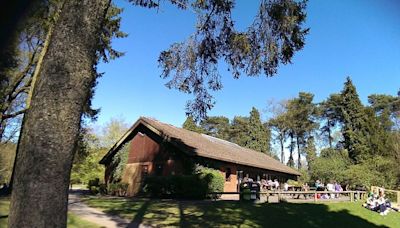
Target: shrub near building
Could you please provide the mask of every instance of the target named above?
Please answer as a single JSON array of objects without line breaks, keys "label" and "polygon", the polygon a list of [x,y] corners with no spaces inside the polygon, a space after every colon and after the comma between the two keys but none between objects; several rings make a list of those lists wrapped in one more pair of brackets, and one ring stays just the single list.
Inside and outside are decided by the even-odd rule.
[{"label": "shrub near building", "polygon": [[208,197],[208,193],[215,192],[222,192],[224,185],[224,178],[220,172],[220,171],[214,169],[201,167],[197,169],[196,173],[191,175],[158,176],[149,176],[145,178],[143,191],[145,195],[152,197],[165,198],[188,199],[204,199]]}]

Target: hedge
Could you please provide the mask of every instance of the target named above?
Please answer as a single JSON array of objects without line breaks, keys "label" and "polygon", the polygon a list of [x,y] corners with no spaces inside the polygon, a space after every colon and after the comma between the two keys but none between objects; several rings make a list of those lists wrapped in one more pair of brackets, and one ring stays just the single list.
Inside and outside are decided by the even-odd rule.
[{"label": "hedge", "polygon": [[148,197],[166,198],[189,199],[205,199],[208,193],[213,192],[222,192],[224,185],[224,178],[221,173],[217,170],[212,169],[208,168],[203,168],[195,174],[191,175],[160,176],[149,176],[145,178],[143,191]]}]

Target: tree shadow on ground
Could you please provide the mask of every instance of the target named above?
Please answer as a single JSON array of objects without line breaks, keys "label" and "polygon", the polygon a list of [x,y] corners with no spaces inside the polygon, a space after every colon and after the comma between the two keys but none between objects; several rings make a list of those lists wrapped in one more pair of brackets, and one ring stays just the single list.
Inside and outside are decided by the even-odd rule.
[{"label": "tree shadow on ground", "polygon": [[[318,227],[322,227],[326,228],[333,227],[350,227],[354,228],[383,227],[390,227],[383,225],[377,225],[365,219],[354,214],[354,212],[347,209],[341,209],[333,210],[326,204],[292,203],[268,204],[269,203],[258,204],[236,201],[188,201],[137,199],[110,199],[102,203],[104,212],[128,218],[132,221],[127,227],[138,227],[140,224],[155,227],[241,227],[293,227],[300,228],[305,227],[309,228]],[[377,216],[376,218],[380,219],[380,215],[371,214],[371,216]],[[353,204],[348,205],[354,207],[362,206]],[[364,211],[368,215],[375,212]],[[387,225],[392,223],[382,222]]]},{"label": "tree shadow on ground", "polygon": [[[348,210],[330,211],[327,205],[321,204],[290,204],[286,203],[276,204],[256,204],[241,202],[215,202],[213,207],[198,205],[194,205],[190,203],[184,203],[185,213],[180,217],[185,217],[184,222],[180,227],[195,227],[202,226],[211,227],[220,226],[239,227],[243,226],[260,227],[266,227],[270,226],[277,227],[322,227],[326,228],[331,227],[364,227],[388,227],[386,226],[378,226],[357,216],[350,214]],[[198,213],[193,215],[189,211],[202,211],[203,215],[199,216]]]}]

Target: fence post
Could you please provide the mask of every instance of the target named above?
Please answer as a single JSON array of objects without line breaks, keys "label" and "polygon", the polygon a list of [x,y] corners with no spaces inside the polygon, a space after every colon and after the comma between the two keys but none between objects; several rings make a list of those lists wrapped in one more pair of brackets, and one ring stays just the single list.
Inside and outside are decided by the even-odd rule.
[{"label": "fence post", "polygon": [[281,193],[279,189],[278,194],[278,202],[281,202]]},{"label": "fence post", "polygon": [[400,206],[400,191],[397,191],[397,204],[399,208]]},{"label": "fence post", "polygon": [[314,202],[317,202],[317,191],[315,191],[314,194]]},{"label": "fence post", "polygon": [[354,192],[352,192],[354,191],[350,192],[350,201],[353,202],[354,202]]}]

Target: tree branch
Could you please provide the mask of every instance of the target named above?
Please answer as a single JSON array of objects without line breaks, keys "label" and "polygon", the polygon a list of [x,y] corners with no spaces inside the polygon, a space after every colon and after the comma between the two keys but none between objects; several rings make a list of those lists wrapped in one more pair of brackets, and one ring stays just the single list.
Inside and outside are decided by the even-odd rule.
[{"label": "tree branch", "polygon": [[29,109],[22,109],[22,110],[9,114],[1,114],[0,119],[3,120],[16,117],[16,116],[26,113],[26,111]]}]

